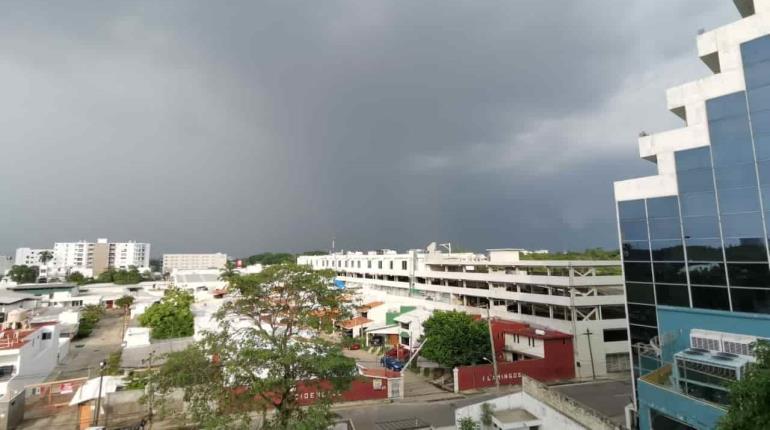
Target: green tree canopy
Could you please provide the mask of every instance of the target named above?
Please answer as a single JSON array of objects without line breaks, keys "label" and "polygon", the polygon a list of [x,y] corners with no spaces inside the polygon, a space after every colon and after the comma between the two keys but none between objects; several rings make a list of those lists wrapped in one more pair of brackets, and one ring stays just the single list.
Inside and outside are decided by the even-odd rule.
[{"label": "green tree canopy", "polygon": [[66,276],[66,281],[75,283],[79,285],[83,285],[86,281],[86,278],[82,273],[78,272],[71,272],[70,274]]},{"label": "green tree canopy", "polygon": [[719,430],[748,430],[766,428],[770,422],[770,341],[758,341],[754,346],[754,351],[757,362],[749,365],[747,371],[741,379],[731,384],[729,396],[730,402],[727,414],[723,416],[718,425]]},{"label": "green tree canopy", "polygon": [[220,270],[219,279],[228,283],[228,286],[234,278],[240,276],[240,273],[236,269],[234,262],[229,260],[225,263],[225,267]]},{"label": "green tree canopy", "polygon": [[128,308],[134,303],[135,299],[133,296],[128,295],[124,295],[115,301],[115,304],[121,308],[126,309]]},{"label": "green tree canopy", "polygon": [[7,275],[11,280],[20,284],[25,283],[32,283],[37,282],[39,271],[37,266],[18,265],[14,265],[9,271]]},{"label": "green tree canopy", "polygon": [[142,326],[151,328],[151,337],[155,339],[163,339],[183,337],[188,337],[194,335],[194,317],[190,308],[194,300],[191,294],[179,289],[171,288],[166,291],[164,296],[161,301],[150,306],[144,313],[139,316],[139,322]]},{"label": "green tree canopy", "polygon": [[38,257],[40,262],[44,265],[49,261],[53,259],[54,257],[52,252],[47,250],[39,253]]},{"label": "green tree canopy", "polygon": [[602,248],[591,248],[583,251],[579,251],[536,253],[523,254],[519,257],[523,260],[620,260],[620,252],[616,249],[610,250],[606,250]]},{"label": "green tree canopy", "polygon": [[[346,389],[354,376],[355,361],[343,355],[339,346],[321,337],[318,333],[333,331],[332,318],[344,312],[341,292],[330,287],[332,274],[328,272],[318,272],[292,263],[267,267],[262,273],[233,278],[231,289],[236,292],[234,300],[222,305],[216,316],[220,329],[214,333],[205,333],[203,340],[185,353],[187,358],[171,357],[160,370],[158,387],[161,391],[176,387],[184,388],[189,418],[202,428],[247,428],[249,411],[263,411],[260,429],[327,429],[332,419],[329,394],[310,407],[299,407],[296,396],[298,381],[310,386],[326,381],[331,385],[319,387],[332,395]],[[275,412],[269,415],[264,412],[272,408]]]},{"label": "green tree canopy", "polygon": [[481,320],[475,320],[471,315],[456,311],[436,311],[430,318],[423,323],[425,343],[420,353],[426,358],[436,362],[448,368],[453,368],[457,366],[478,364],[485,362],[484,358],[491,359],[491,351],[487,323]]},{"label": "green tree canopy", "polygon": [[137,268],[132,266],[128,270],[122,269],[115,269],[111,268],[100,274],[96,279],[97,282],[108,283],[114,283],[120,285],[127,285],[136,284],[145,280],[147,280]]},{"label": "green tree canopy", "polygon": [[294,263],[296,260],[296,256],[290,253],[276,253],[267,252],[253,255],[244,259],[244,263],[248,265],[258,264],[267,265],[272,265],[288,263]]}]

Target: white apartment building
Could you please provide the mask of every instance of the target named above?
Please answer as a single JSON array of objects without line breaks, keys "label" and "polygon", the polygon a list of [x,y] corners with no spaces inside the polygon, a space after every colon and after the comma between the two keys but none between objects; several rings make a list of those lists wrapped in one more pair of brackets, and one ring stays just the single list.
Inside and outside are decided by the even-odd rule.
[{"label": "white apartment building", "polygon": [[14,265],[41,266],[40,255],[44,252],[53,252],[53,249],[36,249],[25,247],[17,248],[15,256]]},{"label": "white apartment building", "polygon": [[403,253],[389,250],[365,252],[342,252],[329,255],[298,257],[298,263],[308,265],[316,269],[331,269],[337,271],[337,280],[345,283],[345,288],[358,291],[362,302],[383,301],[387,307],[416,306],[431,310],[460,310],[486,317],[488,306],[490,316],[533,325],[574,335],[576,375],[582,378],[604,375],[608,372],[627,371],[629,367],[627,323],[624,303],[625,298],[619,261],[522,260],[520,249],[490,249],[487,255],[468,253],[442,253],[433,251],[413,250]]},{"label": "white apartment building", "polygon": [[225,267],[227,260],[227,255],[223,253],[210,253],[208,254],[203,253],[199,254],[163,254],[163,273],[171,273],[175,270],[193,270],[216,269],[220,269]]},{"label": "white apartment building", "polygon": [[110,242],[106,239],[99,239],[95,242],[84,241],[72,242],[55,242],[53,251],[54,257],[52,265],[56,274],[62,277],[73,271],[77,271],[96,276],[110,268],[119,269],[127,269],[133,266],[141,271],[149,270],[150,250],[150,244],[132,241],[126,242]]}]

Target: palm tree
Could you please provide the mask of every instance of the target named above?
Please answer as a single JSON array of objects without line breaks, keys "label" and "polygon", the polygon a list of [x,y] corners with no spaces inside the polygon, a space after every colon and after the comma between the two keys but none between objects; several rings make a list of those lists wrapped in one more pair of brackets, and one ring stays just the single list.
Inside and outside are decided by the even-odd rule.
[{"label": "palm tree", "polygon": [[233,279],[237,278],[240,274],[236,269],[234,262],[228,260],[225,265],[225,267],[220,270],[219,280],[225,281],[229,286]]},{"label": "palm tree", "polygon": [[50,251],[46,250],[39,253],[39,260],[44,266],[49,261],[53,259],[53,253]]}]

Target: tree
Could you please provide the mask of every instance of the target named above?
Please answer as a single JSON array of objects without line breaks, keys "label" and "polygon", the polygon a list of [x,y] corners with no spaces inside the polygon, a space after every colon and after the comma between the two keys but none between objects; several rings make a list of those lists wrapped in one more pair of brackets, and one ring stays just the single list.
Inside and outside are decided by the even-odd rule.
[{"label": "tree", "polygon": [[425,342],[421,352],[424,357],[448,368],[465,365],[477,364],[491,357],[491,351],[487,323],[480,320],[474,320],[471,315],[456,311],[436,311],[430,318],[423,323]]},{"label": "tree", "polygon": [[13,281],[20,284],[25,283],[33,283],[37,281],[39,271],[37,266],[18,265],[14,265],[9,271],[7,275]]},{"label": "tree", "polygon": [[44,265],[49,261],[53,259],[53,253],[50,251],[46,250],[41,252],[40,252],[38,256],[40,262]]},{"label": "tree", "polygon": [[[215,317],[219,324],[218,332],[203,333],[203,340],[184,353],[186,358],[172,357],[161,367],[158,385],[162,391],[175,386],[184,388],[189,417],[202,428],[244,428],[248,426],[248,412],[262,411],[260,429],[326,429],[333,422],[330,407],[331,398],[348,387],[355,374],[355,361],[343,355],[341,348],[318,334],[333,331],[332,317],[344,311],[342,294],[331,286],[332,272],[316,272],[309,268],[292,264],[268,266],[262,273],[233,278],[231,288],[236,293],[233,300],[223,304]],[[310,407],[300,407],[296,395],[299,384],[321,391],[326,394]]]},{"label": "tree", "polygon": [[162,260],[158,259],[150,259],[149,264],[150,268],[152,272],[161,272],[162,268]]},{"label": "tree", "polygon": [[222,269],[220,271],[219,279],[223,281],[227,282],[228,286],[229,286],[234,278],[240,276],[240,273],[236,270],[235,263],[229,260],[225,263],[225,267]]},{"label": "tree", "polygon": [[161,301],[150,306],[139,318],[139,322],[142,326],[151,328],[151,337],[154,339],[163,339],[183,337],[188,337],[194,335],[194,318],[190,306],[194,300],[191,294],[179,289],[171,288],[166,291],[164,296]]},{"label": "tree", "polygon": [[120,308],[124,309],[124,312],[127,312],[128,308],[134,303],[135,299],[133,296],[128,295],[124,295],[115,301],[115,305],[119,306]]},{"label": "tree", "polygon": [[718,423],[718,430],[745,430],[765,428],[770,421],[770,342],[761,340],[753,345],[756,362],[748,366],[746,372],[740,380],[733,382],[730,386],[729,398],[730,402],[727,413]]},{"label": "tree", "polygon": [[292,254],[288,253],[273,253],[268,252],[264,253],[253,255],[245,259],[246,265],[261,264],[266,265],[287,264],[294,263],[297,257]]},{"label": "tree", "polygon": [[458,423],[459,423],[458,429],[461,430],[479,430],[479,424],[476,422],[470,417],[465,417],[460,419]]},{"label": "tree", "polygon": [[78,272],[71,272],[70,274],[65,277],[68,282],[72,282],[77,284],[80,285],[84,284],[86,282],[86,278],[82,273]]}]

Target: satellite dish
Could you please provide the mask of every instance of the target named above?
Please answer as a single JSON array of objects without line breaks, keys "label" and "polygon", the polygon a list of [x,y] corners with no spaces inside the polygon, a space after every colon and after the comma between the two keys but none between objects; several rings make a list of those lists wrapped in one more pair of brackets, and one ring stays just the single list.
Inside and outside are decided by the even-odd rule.
[{"label": "satellite dish", "polygon": [[437,246],[436,242],[431,242],[427,247],[427,251],[430,253],[435,253],[436,251]]}]

